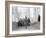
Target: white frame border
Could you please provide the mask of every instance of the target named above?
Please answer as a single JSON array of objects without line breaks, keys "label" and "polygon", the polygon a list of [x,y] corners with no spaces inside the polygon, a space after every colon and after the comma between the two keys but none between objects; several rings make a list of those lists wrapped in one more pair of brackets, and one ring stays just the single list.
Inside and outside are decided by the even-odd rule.
[{"label": "white frame border", "polygon": [[[17,4],[10,4],[10,13],[9,11],[10,15],[9,14],[10,23],[9,28],[10,26],[9,30],[10,28],[9,33],[10,34],[21,34],[32,33],[43,33],[43,7],[39,5],[23,5],[19,4],[21,5]],[[41,19],[40,26],[40,30],[35,30],[27,31],[29,30],[23,31],[13,31],[12,33],[12,6],[20,6],[31,7],[40,7],[41,9]]]}]

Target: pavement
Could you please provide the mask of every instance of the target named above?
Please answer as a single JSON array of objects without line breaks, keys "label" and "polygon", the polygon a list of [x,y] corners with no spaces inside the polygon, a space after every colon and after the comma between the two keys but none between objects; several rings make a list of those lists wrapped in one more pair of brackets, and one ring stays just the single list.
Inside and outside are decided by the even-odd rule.
[{"label": "pavement", "polygon": [[14,31],[18,30],[16,31],[23,30],[39,30],[40,28],[40,22],[32,23],[31,25],[31,22],[29,26],[25,26],[19,27],[18,28],[17,23],[13,22],[15,23],[12,23],[12,29],[13,31],[16,30]]}]

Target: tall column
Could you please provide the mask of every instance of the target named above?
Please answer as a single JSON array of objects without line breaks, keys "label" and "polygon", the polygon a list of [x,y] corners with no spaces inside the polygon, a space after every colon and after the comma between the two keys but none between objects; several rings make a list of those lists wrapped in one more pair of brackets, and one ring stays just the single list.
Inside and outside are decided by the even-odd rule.
[{"label": "tall column", "polygon": [[30,8],[30,20],[33,24],[34,22],[34,8]]}]

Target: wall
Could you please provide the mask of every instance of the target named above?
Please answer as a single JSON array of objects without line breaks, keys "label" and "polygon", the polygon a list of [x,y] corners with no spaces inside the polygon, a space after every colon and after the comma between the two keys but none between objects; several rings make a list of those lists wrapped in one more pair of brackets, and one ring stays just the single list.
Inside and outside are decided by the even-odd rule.
[{"label": "wall", "polygon": [[[4,38],[5,35],[5,10],[4,9],[5,9],[5,0],[0,0],[0,38]],[[41,36],[26,36],[26,37],[16,37],[16,38],[46,38],[46,28],[45,28],[45,35],[41,35]],[[27,2],[43,2],[46,3],[46,0],[17,0],[17,1],[27,1]],[[46,20],[45,20],[45,27],[46,27]],[[15,0],[11,0],[11,1],[15,1]],[[46,13],[45,13],[45,16],[46,16]],[[45,5],[46,6],[46,4]],[[46,7],[45,8],[46,9]],[[46,19],[46,18],[45,19]],[[14,38],[15,38],[15,37]]]},{"label": "wall", "polygon": [[[41,13],[37,11],[37,8],[24,8],[24,7],[13,7],[11,10],[13,10],[12,15],[14,16],[12,18],[14,23],[15,21],[18,22],[21,17],[21,19],[25,19],[25,15],[27,18],[30,18],[30,21],[33,23],[34,23],[35,21],[37,21],[38,18],[38,13]],[[35,15],[34,13],[36,13]],[[16,11],[15,11],[16,10]],[[17,13],[16,13],[17,12]],[[38,13],[37,12],[38,12]]]}]

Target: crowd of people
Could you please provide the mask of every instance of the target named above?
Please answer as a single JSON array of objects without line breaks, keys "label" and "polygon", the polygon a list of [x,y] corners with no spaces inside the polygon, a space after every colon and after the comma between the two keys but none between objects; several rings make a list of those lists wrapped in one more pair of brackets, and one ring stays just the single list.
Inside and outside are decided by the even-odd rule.
[{"label": "crowd of people", "polygon": [[[29,26],[31,22],[29,17],[28,19],[25,15],[25,19],[22,19],[18,21],[18,26]],[[38,22],[40,22],[40,15],[38,15]]]},{"label": "crowd of people", "polygon": [[18,21],[18,26],[25,26],[30,25],[30,18],[25,17],[25,19],[22,19]]}]

